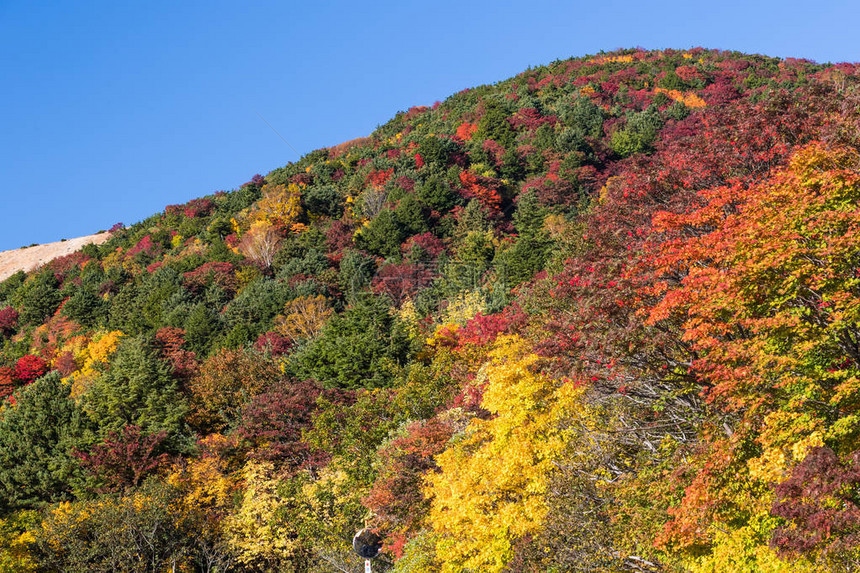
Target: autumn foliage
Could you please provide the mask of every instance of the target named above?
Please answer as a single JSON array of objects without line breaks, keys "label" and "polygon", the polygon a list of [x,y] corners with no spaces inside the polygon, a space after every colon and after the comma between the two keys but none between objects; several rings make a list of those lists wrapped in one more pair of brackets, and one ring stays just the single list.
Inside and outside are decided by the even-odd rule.
[{"label": "autumn foliage", "polygon": [[384,538],[374,570],[414,573],[427,571],[846,572],[860,569],[860,136],[860,68],[693,48],[685,51],[630,49],[559,61],[398,114],[367,137],[320,149],[238,187],[174,206],[131,226],[115,226],[110,240],[0,283],[0,571],[355,571],[363,565],[349,544],[356,530],[369,526]]}]

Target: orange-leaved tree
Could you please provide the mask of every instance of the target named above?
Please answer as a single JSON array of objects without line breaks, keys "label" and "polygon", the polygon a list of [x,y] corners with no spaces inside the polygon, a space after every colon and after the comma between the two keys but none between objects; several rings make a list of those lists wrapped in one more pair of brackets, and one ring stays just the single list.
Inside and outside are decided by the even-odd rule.
[{"label": "orange-leaved tree", "polygon": [[[854,150],[812,143],[797,151],[787,166],[753,187],[721,186],[702,193],[707,204],[685,215],[657,214],[654,224],[674,238],[665,242],[653,263],[670,278],[656,286],[660,301],[649,311],[651,324],[674,320],[696,357],[692,365],[709,403],[736,421],[726,433],[705,435],[698,471],[659,542],[667,547],[682,547],[697,543],[734,542],[730,533],[757,524],[753,542],[765,543],[776,527],[792,527],[793,513],[780,505],[781,522],[769,515],[774,497],[772,487],[786,480],[811,449],[826,445],[846,460],[860,448],[860,208],[860,158]],[[856,534],[860,528],[830,515],[817,524],[826,534],[815,548],[822,555],[842,536]],[[794,550],[777,536],[772,544],[784,553]]]}]

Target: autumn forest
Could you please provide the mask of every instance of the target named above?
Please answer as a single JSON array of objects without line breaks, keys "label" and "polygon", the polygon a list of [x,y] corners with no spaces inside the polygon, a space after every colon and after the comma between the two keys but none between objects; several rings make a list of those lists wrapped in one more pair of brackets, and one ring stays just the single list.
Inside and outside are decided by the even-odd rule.
[{"label": "autumn forest", "polygon": [[233,189],[174,205],[136,224],[113,226],[110,239],[0,283],[0,572],[356,572],[364,569],[350,542],[356,531],[368,527],[384,541],[374,572],[840,572],[860,569],[860,64],[835,65],[697,48],[688,51],[631,49],[559,61],[398,114],[366,137],[320,149]]}]

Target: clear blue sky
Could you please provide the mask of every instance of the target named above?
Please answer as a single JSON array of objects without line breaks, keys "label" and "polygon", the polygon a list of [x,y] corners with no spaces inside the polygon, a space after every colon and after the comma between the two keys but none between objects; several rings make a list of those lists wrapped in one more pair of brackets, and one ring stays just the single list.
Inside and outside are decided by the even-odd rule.
[{"label": "clear blue sky", "polygon": [[700,2],[550,2],[535,0],[520,3],[455,1],[409,2],[148,1],[144,2],[0,0],[0,191],[3,219],[0,229],[0,250],[84,235],[122,222],[130,224],[161,210],[164,206],[240,185],[256,173],[264,173],[298,157],[257,115],[264,117],[300,153],[367,134],[402,109],[443,99],[461,89],[504,79],[532,65],[621,47],[684,48],[699,46],[834,62],[860,60],[857,26],[860,9],[856,2],[734,1]]}]

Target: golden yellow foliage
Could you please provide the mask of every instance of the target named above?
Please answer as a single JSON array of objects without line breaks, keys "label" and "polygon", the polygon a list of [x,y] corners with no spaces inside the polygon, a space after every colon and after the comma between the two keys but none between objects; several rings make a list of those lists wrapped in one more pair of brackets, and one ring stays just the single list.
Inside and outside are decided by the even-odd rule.
[{"label": "golden yellow foliage", "polygon": [[[227,471],[227,462],[216,455],[203,455],[195,458],[189,458],[186,464],[174,467],[167,479],[168,483],[181,489],[184,493],[184,504],[188,507],[205,510],[209,513],[219,513],[228,511],[233,505],[233,498],[238,486],[236,478]],[[211,434],[200,442],[204,448],[214,449],[227,443],[227,438],[219,434]]]},{"label": "golden yellow foliage", "polygon": [[326,298],[322,295],[299,297],[287,302],[284,309],[284,313],[275,319],[275,331],[296,343],[300,341],[315,337],[320,331],[333,312],[326,302]]},{"label": "golden yellow foliage", "polygon": [[51,565],[48,570],[76,571],[117,571],[144,571],[140,564],[144,563],[148,571],[193,572],[193,556],[180,548],[188,546],[191,537],[198,541],[205,532],[198,529],[194,508],[184,507],[175,489],[157,482],[147,482],[142,488],[122,496],[105,496],[91,500],[60,503],[44,513],[40,527],[35,528],[34,533],[40,552],[49,556]]},{"label": "golden yellow foliage", "polygon": [[288,228],[301,216],[301,187],[295,184],[283,185],[266,184],[262,189],[262,197],[251,210],[252,220],[265,220],[284,228]]},{"label": "golden yellow foliage", "polygon": [[13,519],[1,519],[0,524],[0,572],[30,573],[37,570],[37,564],[30,552],[30,546],[35,540],[35,536],[31,530],[22,530],[21,523],[15,523]]},{"label": "golden yellow foliage", "polygon": [[630,63],[634,61],[633,55],[627,54],[629,55],[609,56],[602,56],[591,58],[588,63],[602,64],[609,63]]},{"label": "golden yellow foliage", "polygon": [[708,554],[685,563],[686,569],[693,573],[721,573],[730,571],[734,573],[825,573],[826,568],[814,565],[804,558],[781,559],[768,545],[769,534],[775,526],[776,520],[765,513],[752,519],[749,524],[739,528],[723,524],[715,524],[713,538],[712,551]]},{"label": "golden yellow foliage", "polygon": [[420,327],[421,317],[415,307],[414,302],[410,299],[408,299],[402,303],[400,308],[397,312],[398,317],[405,328],[410,339],[416,339],[420,333]]},{"label": "golden yellow foliage", "polygon": [[453,439],[451,446],[436,459],[441,472],[429,475],[427,495],[432,499],[429,523],[438,536],[436,551],[443,571],[452,572],[466,570],[493,572],[503,570],[512,554],[513,543],[520,537],[537,531],[547,513],[545,498],[548,477],[555,461],[562,452],[564,441],[558,422],[577,407],[580,390],[570,382],[560,383],[533,371],[538,358],[518,336],[505,336],[497,340],[486,369],[487,385],[481,405],[496,416],[490,420],[473,419],[463,434]]},{"label": "golden yellow foliage", "polygon": [[280,481],[271,462],[249,462],[243,470],[245,490],[238,510],[224,519],[224,527],[227,543],[236,554],[238,562],[248,567],[287,560],[299,547],[292,530],[279,520],[277,513],[281,505],[277,492]]},{"label": "golden yellow foliage", "polygon": [[88,345],[75,355],[75,362],[81,364],[81,368],[62,380],[66,382],[72,382],[71,396],[77,398],[85,391],[96,377],[103,372],[111,357],[116,352],[120,339],[125,335],[120,331],[102,331],[94,335]]},{"label": "golden yellow foliage", "polygon": [[241,267],[235,271],[234,275],[236,280],[236,285],[237,293],[241,292],[245,287],[258,279],[262,274],[258,268],[246,265]]},{"label": "golden yellow foliage", "polygon": [[442,313],[441,322],[446,325],[455,324],[462,325],[472,319],[480,312],[485,311],[485,306],[483,298],[479,292],[474,290],[470,291],[462,291],[455,295],[449,297],[447,306]]},{"label": "golden yellow foliage", "polygon": [[688,108],[702,108],[707,106],[706,102],[696,94],[691,92],[685,93],[678,90],[670,90],[658,87],[654,89],[656,93],[663,93],[673,100],[681,102]]},{"label": "golden yellow foliage", "polygon": [[765,417],[762,432],[757,440],[763,447],[763,453],[747,462],[751,477],[769,483],[780,483],[788,477],[790,469],[805,458],[809,448],[824,445],[823,425],[821,420],[806,413],[777,411],[769,414]]}]

